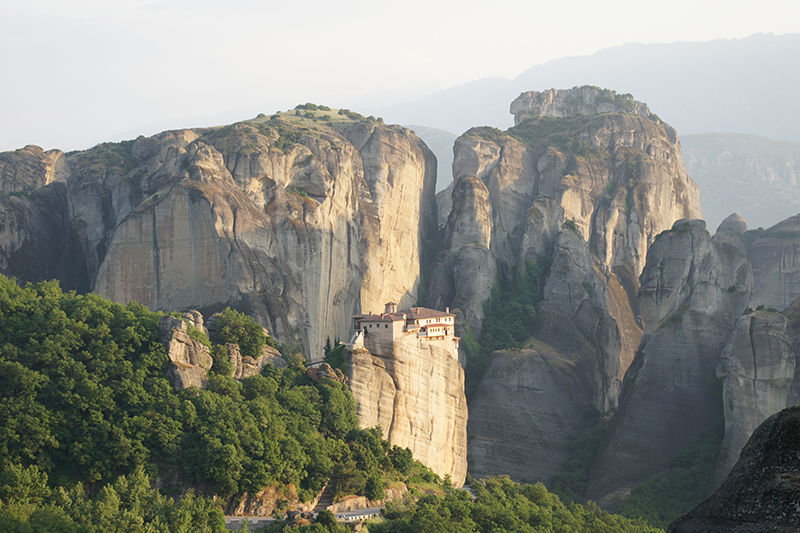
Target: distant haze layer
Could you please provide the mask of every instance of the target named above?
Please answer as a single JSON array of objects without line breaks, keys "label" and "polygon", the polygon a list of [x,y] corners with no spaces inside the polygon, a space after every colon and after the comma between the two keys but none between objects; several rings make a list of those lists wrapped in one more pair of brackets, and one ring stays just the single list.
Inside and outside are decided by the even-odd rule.
[{"label": "distant haze layer", "polygon": [[647,102],[651,109],[683,135],[713,131],[749,133],[780,139],[800,141],[800,109],[796,97],[800,81],[800,71],[797,67],[800,54],[800,34],[778,35],[757,35],[742,39],[721,40],[699,43],[629,44],[603,50],[592,55],[559,59],[530,69],[514,79],[487,78],[435,93],[421,100],[385,107],[379,111],[388,121],[423,125],[459,133],[479,124],[505,128],[513,125],[507,104],[523,91],[570,87],[589,84],[633,94],[636,99]]}]

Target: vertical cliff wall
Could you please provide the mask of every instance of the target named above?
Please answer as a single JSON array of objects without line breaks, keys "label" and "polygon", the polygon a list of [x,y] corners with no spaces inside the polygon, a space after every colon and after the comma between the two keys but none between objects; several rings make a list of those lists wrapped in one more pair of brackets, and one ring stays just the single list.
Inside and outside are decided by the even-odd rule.
[{"label": "vertical cliff wall", "polygon": [[449,476],[456,486],[461,486],[465,480],[467,469],[467,404],[464,392],[464,374],[452,339],[432,340],[418,338],[416,334],[402,334],[393,341],[382,342],[373,347],[373,354],[362,347],[350,348],[350,385],[356,400],[359,422],[362,427],[381,426],[385,438],[393,444],[412,449],[415,458],[442,476]]},{"label": "vertical cliff wall", "polygon": [[626,375],[619,410],[615,415],[589,477],[587,497],[611,506],[625,499],[633,488],[667,467],[674,456],[706,433],[720,428],[723,422],[720,384],[715,377],[716,365],[737,321],[748,303],[752,286],[752,277],[741,234],[733,231],[720,231],[712,239],[701,220],[680,220],[655,241],[648,254],[639,292],[639,306],[645,325],[645,333],[637,357]]},{"label": "vertical cliff wall", "polygon": [[717,374],[723,381],[723,401],[725,421],[725,433],[717,469],[716,477],[718,484],[723,481],[739,457],[740,452],[756,428],[771,415],[793,404],[796,398],[790,398],[797,369],[793,338],[799,333],[796,323],[777,311],[761,310],[742,316],[737,323],[732,342],[724,350],[717,368]]},{"label": "vertical cliff wall", "polygon": [[[545,437],[553,449],[566,450],[568,440],[585,426],[586,417],[575,415],[593,410],[608,411],[617,407],[622,380],[640,342],[642,325],[635,295],[649,244],[677,219],[700,217],[698,191],[684,170],[675,131],[630,97],[590,86],[568,90],[524,93],[512,105],[516,126],[504,132],[490,128],[472,128],[456,141],[450,215],[443,229],[443,247],[428,282],[427,301],[431,306],[458,308],[466,326],[479,336],[486,301],[495,282],[512,278],[528,262],[536,262],[546,274],[531,336],[520,355],[491,357],[485,380],[471,400],[470,435],[470,468],[477,474],[500,474],[512,471],[522,479],[547,479],[556,469],[562,457],[539,445]],[[505,387],[500,376],[510,376],[518,368],[536,376],[516,376],[513,382],[540,383],[544,389],[535,403],[522,385]],[[567,421],[546,431],[539,423],[542,417]],[[557,401],[559,388],[580,390],[565,401]],[[493,414],[506,413],[499,421]]]},{"label": "vertical cliff wall", "polygon": [[[0,172],[4,178],[1,216],[8,222],[0,231],[0,265],[4,273],[29,278],[57,276],[70,288],[93,290],[116,301],[137,300],[155,309],[197,308],[211,311],[230,304],[253,314],[283,341],[295,341],[313,358],[318,358],[326,337],[348,337],[353,313],[392,300],[405,305],[415,303],[428,237],[435,234],[435,157],[411,131],[347,113],[311,109],[258,118],[219,128],[173,131],[121,143],[106,143],[89,150],[65,155],[32,147],[0,155]],[[25,270],[33,257],[41,271],[32,276]],[[60,221],[61,231],[49,231],[49,219]],[[27,191],[27,198],[14,198],[21,186]],[[68,273],[63,264],[78,266]]]},{"label": "vertical cliff wall", "polygon": [[795,215],[765,230],[756,230],[749,233],[752,241],[748,246],[748,257],[752,265],[754,276],[754,291],[752,304],[754,308],[760,305],[783,310],[800,297],[800,215]]}]

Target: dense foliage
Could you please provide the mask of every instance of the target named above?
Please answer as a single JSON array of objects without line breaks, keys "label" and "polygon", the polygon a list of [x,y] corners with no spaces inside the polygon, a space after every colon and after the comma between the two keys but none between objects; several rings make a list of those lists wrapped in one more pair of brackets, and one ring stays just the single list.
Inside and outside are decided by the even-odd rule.
[{"label": "dense foliage", "polygon": [[268,342],[268,338],[262,326],[246,315],[229,307],[214,316],[216,322],[211,339],[215,343],[221,345],[231,343],[239,345],[242,356],[257,358],[261,355],[263,349]]},{"label": "dense foliage", "polygon": [[22,533],[55,532],[63,533],[106,532],[179,533],[225,531],[224,517],[220,508],[208,498],[197,496],[190,490],[177,501],[164,496],[150,486],[151,481],[141,468],[126,476],[121,476],[112,483],[102,486],[92,495],[88,495],[82,485],[52,488],[47,484],[47,475],[35,466],[6,465],[0,472],[0,531]]},{"label": "dense foliage", "polygon": [[326,346],[325,351],[325,361],[329,363],[333,367],[345,372],[349,371],[349,357],[344,344],[337,341],[334,347],[330,347]]},{"label": "dense foliage", "polygon": [[[540,483],[533,485],[516,483],[504,476],[477,481],[472,480],[469,490],[452,489],[422,492],[413,491],[402,501],[390,502],[383,513],[383,517],[367,522],[368,532],[373,533],[527,532],[532,533],[658,533],[662,531],[641,521],[607,513],[592,503],[584,505],[563,503],[556,494],[550,492]],[[266,533],[292,532],[303,533],[336,533],[348,530],[341,525],[333,523],[330,516],[321,514],[313,524],[298,527],[292,524],[277,523],[261,530]]]},{"label": "dense foliage", "polygon": [[[328,479],[336,476],[335,465],[355,465],[362,482],[346,485],[345,489],[379,495],[388,480],[437,479],[419,463],[408,464],[410,453],[383,442],[378,431],[357,430],[354,401],[346,385],[331,380],[311,381],[301,362],[282,369],[267,365],[262,374],[238,381],[223,375],[210,375],[208,389],[175,391],[166,377],[167,356],[159,338],[158,315],[137,304],[118,305],[96,296],[62,292],[54,281],[20,287],[10,279],[0,277],[0,464],[37,466],[54,486],[84,482],[89,489],[142,469],[149,475],[159,477],[170,490],[181,491],[188,486],[201,487],[204,493],[227,495],[259,490],[266,485],[294,484],[304,500],[320,490]],[[230,321],[223,320],[218,340],[249,342],[242,331],[256,335],[252,350],[264,341],[263,329],[246,316],[229,312]]]},{"label": "dense foliage", "polygon": [[531,485],[514,483],[505,476],[470,484],[475,497],[463,490],[451,490],[442,495],[425,495],[415,503],[390,505],[385,512],[386,521],[369,526],[370,533],[429,533],[511,531],[517,532],[606,533],[655,533],[659,530],[617,515],[609,514],[593,504],[583,505],[572,504],[566,505],[554,494],[549,492],[542,484]]},{"label": "dense foliage", "polygon": [[549,262],[543,257],[539,262],[527,261],[519,266],[509,281],[500,279],[494,284],[489,298],[484,304],[484,317],[480,341],[476,340],[472,332],[468,331],[463,335],[462,341],[467,354],[466,371],[466,389],[468,396],[474,391],[488,364],[488,358],[492,351],[521,346],[531,336],[533,324],[536,314],[535,306],[541,299],[541,286],[545,277],[542,266]]}]

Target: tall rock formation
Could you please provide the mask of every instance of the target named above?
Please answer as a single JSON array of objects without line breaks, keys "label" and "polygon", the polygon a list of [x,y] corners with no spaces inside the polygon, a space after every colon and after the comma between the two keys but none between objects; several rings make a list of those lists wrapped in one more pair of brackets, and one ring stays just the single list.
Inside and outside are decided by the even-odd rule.
[{"label": "tall rock formation", "polygon": [[33,190],[55,182],[63,182],[66,177],[66,159],[62,151],[56,150],[45,151],[36,145],[28,145],[21,149],[11,152],[0,153],[0,193],[4,194],[13,193],[21,193]]},{"label": "tall rock formation", "polygon": [[587,382],[574,358],[570,358],[542,342],[534,342],[524,349],[512,349],[497,351],[492,354],[490,364],[471,399],[469,417],[469,467],[471,475],[480,476],[504,473],[521,482],[534,482],[549,479],[558,472],[569,454],[568,439],[584,430],[595,418],[592,411],[591,384]]},{"label": "tall rock formation", "polygon": [[765,230],[747,231],[745,219],[735,213],[722,221],[713,239],[706,233],[703,221],[680,221],[652,245],[641,281],[639,306],[646,328],[637,357],[626,375],[619,409],[611,422],[589,476],[586,496],[612,508],[647,479],[673,467],[673,460],[693,444],[718,439],[720,448],[714,483],[718,485],[730,471],[755,428],[771,415],[800,401],[800,304],[793,279],[796,216]]},{"label": "tall rock formation", "polygon": [[175,389],[182,389],[190,387],[205,388],[208,382],[208,372],[214,364],[209,347],[191,337],[188,330],[188,324],[186,320],[168,315],[163,315],[159,324],[160,334],[169,359],[168,375]]},{"label": "tall rock formation", "polygon": [[625,499],[633,488],[667,467],[674,456],[706,433],[721,427],[723,421],[720,387],[715,375],[716,365],[736,323],[747,305],[752,288],[752,278],[741,233],[726,225],[712,239],[701,220],[680,220],[656,240],[649,250],[639,292],[639,306],[645,326],[645,333],[637,357],[626,375],[620,405],[595,461],[587,488],[587,497],[611,506]]},{"label": "tall rock formation", "polygon": [[[648,245],[677,219],[700,216],[698,191],[683,168],[676,132],[633,98],[590,86],[567,90],[523,93],[512,105],[516,125],[505,132],[486,127],[469,130],[455,142],[451,212],[443,229],[443,250],[430,275],[427,294],[429,305],[456,307],[466,326],[479,335],[484,305],[497,279],[508,280],[528,262],[537,262],[545,275],[536,319],[526,351],[492,357],[483,383],[471,401],[470,434],[470,470],[478,475],[512,472],[523,480],[548,479],[564,457],[550,450],[566,450],[568,439],[585,426],[585,417],[574,423],[576,413],[616,408],[623,377],[639,344],[641,329],[635,296]],[[579,391],[567,402],[558,400],[564,387]],[[499,392],[501,376],[515,375],[512,385]],[[537,425],[542,417],[555,421],[551,432]],[[511,449],[508,459],[492,450]],[[534,382],[541,390],[527,393]],[[496,412],[507,414],[497,421]],[[542,448],[543,439],[552,445]]]},{"label": "tall rock formation", "polygon": [[[390,299],[407,305],[415,302],[427,237],[435,234],[435,158],[410,130],[361,117],[354,113],[311,108],[250,120],[219,128],[172,131],[121,143],[107,143],[85,151],[64,155],[32,147],[0,155],[3,195],[0,204],[0,269],[24,279],[58,276],[66,287],[95,291],[115,301],[137,300],[155,309],[198,309],[212,311],[231,304],[253,314],[283,341],[295,341],[314,359],[327,338],[348,335],[351,315],[362,308],[375,307]],[[38,272],[25,271],[34,259]],[[22,186],[26,196],[14,195]]]},{"label": "tall rock formation", "polygon": [[675,520],[668,528],[668,533],[788,533],[800,530],[800,514],[797,509],[800,495],[800,407],[791,407],[771,416],[758,427],[743,450],[737,463],[722,485],[714,494],[688,513]]},{"label": "tall rock formation", "polygon": [[[740,452],[755,429],[770,416],[796,402],[797,391],[792,391],[796,379],[797,363],[792,338],[798,335],[797,325],[783,314],[773,311],[760,310],[741,317],[737,324],[732,342],[723,352],[716,374],[723,380],[723,400],[725,420],[725,432],[716,475],[719,484],[723,481],[739,457]],[[796,316],[800,302],[796,302],[789,312]]]},{"label": "tall rock formation", "polygon": [[[425,322],[438,322],[437,312],[421,308],[414,308],[409,312],[369,316],[376,317],[375,328],[365,328],[354,343],[348,346],[348,371],[351,389],[356,400],[360,427],[381,427],[385,438],[393,444],[411,449],[415,458],[441,476],[448,476],[457,487],[463,485],[467,471],[467,404],[464,388],[464,372],[458,360],[457,338],[453,337],[452,325],[434,327],[449,328],[434,335],[426,330]],[[414,320],[412,312],[422,309],[432,318]],[[449,315],[450,325],[454,316]]]},{"label": "tall rock formation", "polygon": [[781,310],[786,308],[800,296],[800,215],[795,215],[765,230],[756,230],[748,234],[753,241],[748,245],[748,256],[753,268],[755,282],[752,306],[756,307],[761,305]]}]

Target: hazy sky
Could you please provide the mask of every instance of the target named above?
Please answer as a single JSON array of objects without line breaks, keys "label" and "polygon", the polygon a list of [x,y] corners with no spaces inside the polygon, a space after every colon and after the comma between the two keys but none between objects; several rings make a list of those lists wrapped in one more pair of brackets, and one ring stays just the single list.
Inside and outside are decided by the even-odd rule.
[{"label": "hazy sky", "polygon": [[488,0],[318,1],[260,0],[2,0],[0,20],[0,151],[32,143],[48,148],[83,149],[103,140],[127,138],[171,128],[229,122],[308,101],[361,109],[412,99],[441,88],[489,76],[514,77],[531,66],[560,57],[593,53],[600,49],[630,42],[698,41],[746,36],[755,33],[790,33],[800,31],[800,2],[796,0],[680,0],[654,2],[643,0],[574,1]]}]

